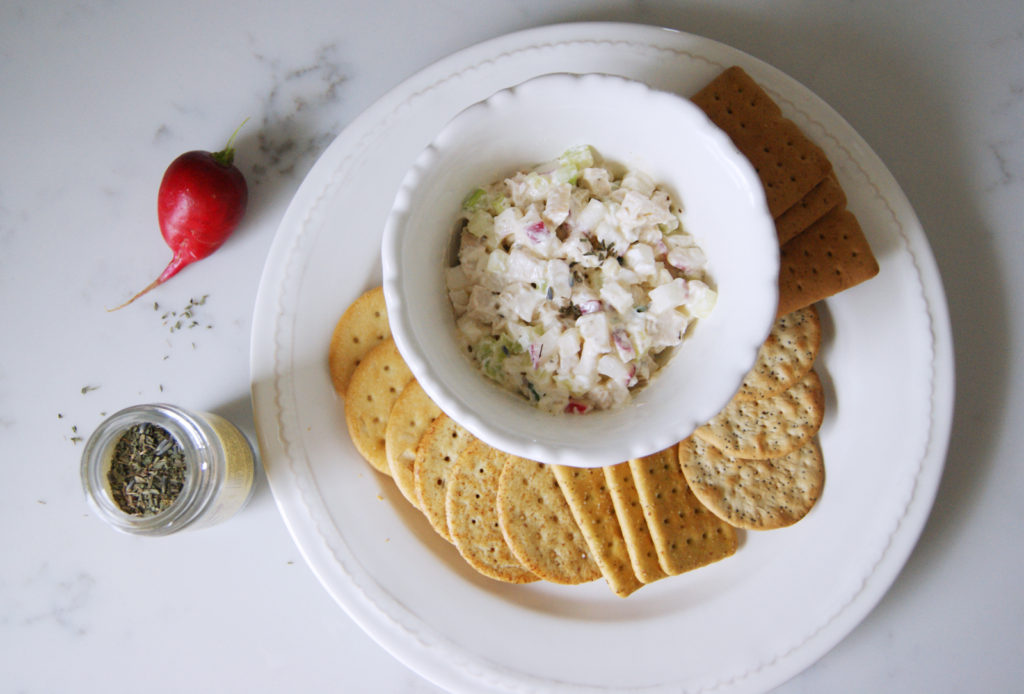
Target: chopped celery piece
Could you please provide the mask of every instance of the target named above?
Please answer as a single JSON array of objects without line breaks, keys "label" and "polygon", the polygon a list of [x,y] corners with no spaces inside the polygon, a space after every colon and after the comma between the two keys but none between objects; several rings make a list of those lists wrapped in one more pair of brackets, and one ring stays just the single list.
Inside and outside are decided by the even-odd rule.
[{"label": "chopped celery piece", "polygon": [[504,194],[500,194],[491,200],[490,207],[492,213],[496,216],[500,214],[510,207],[510,203]]},{"label": "chopped celery piece", "polygon": [[485,202],[487,195],[485,190],[481,188],[477,188],[468,195],[463,201],[462,206],[464,210],[475,210]]},{"label": "chopped celery piece", "polygon": [[594,164],[593,149],[588,145],[580,145],[566,150],[559,159],[562,162],[568,163],[580,171],[585,168],[592,167]]},{"label": "chopped celery piece", "polygon": [[503,380],[503,368],[505,359],[512,355],[522,354],[524,348],[509,335],[503,334],[498,339],[486,338],[478,342],[474,351],[475,356],[487,376],[499,382]]},{"label": "chopped celery piece", "polygon": [[574,186],[580,174],[580,170],[570,163],[559,160],[557,169],[552,174],[553,180],[559,183],[568,183]]},{"label": "chopped celery piece", "polygon": [[557,160],[558,167],[554,175],[555,180],[575,185],[583,170],[594,165],[593,151],[589,145],[580,145],[566,150]]}]

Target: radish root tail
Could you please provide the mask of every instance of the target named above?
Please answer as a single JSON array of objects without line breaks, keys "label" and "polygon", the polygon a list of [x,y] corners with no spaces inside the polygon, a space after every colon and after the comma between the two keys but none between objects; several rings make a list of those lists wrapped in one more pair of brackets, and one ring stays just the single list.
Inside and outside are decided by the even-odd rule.
[{"label": "radish root tail", "polygon": [[116,311],[127,306],[143,295],[162,283],[162,280],[159,278],[136,294],[128,300],[120,305],[113,308],[107,309],[107,312],[111,312]]}]

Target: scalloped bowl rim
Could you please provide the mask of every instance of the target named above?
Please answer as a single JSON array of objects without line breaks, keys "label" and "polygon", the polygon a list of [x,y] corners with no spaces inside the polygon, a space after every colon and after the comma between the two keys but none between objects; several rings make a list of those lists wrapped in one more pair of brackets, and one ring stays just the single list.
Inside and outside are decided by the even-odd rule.
[{"label": "scalloped bowl rim", "polygon": [[[382,245],[383,286],[392,335],[401,354],[428,396],[451,418],[481,440],[500,450],[541,462],[583,467],[605,466],[657,452],[685,438],[724,407],[737,390],[774,323],[778,296],[779,250],[762,185],[751,165],[721,130],[689,100],[630,79],[599,73],[552,73],[504,89],[456,114],[416,159],[400,185],[385,226]],[[622,408],[579,415],[550,415],[488,380],[457,347],[454,322],[443,279],[451,232],[463,197],[475,187],[553,157],[576,144],[591,144],[606,160],[646,172],[670,190],[684,209],[684,225],[709,256],[709,271],[720,295],[711,317],[701,320],[659,372]],[[729,228],[729,238],[714,234],[714,227]]]}]

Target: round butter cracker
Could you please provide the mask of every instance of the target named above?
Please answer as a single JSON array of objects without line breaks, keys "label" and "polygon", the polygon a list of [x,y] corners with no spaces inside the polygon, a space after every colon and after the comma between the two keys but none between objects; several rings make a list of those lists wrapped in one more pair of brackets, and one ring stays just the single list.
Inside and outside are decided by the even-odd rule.
[{"label": "round butter cracker", "polygon": [[338,395],[344,396],[355,368],[371,349],[390,337],[390,331],[382,287],[377,287],[368,291],[355,300],[340,317],[334,328],[328,352],[328,365],[333,387]]},{"label": "round butter cracker", "polygon": [[408,383],[399,395],[390,413],[385,432],[385,453],[390,473],[399,489],[409,502],[418,508],[419,500],[416,493],[414,467],[417,445],[429,426],[440,414],[441,410],[425,393],[419,383],[414,379]]},{"label": "round butter cracker", "polygon": [[825,404],[823,387],[817,373],[812,369],[797,383],[786,390],[766,398],[751,400],[736,397],[716,416],[695,431],[695,435],[730,455],[742,458],[769,458],[782,456],[802,446],[816,434],[824,419]]},{"label": "round butter cracker", "polygon": [[496,505],[499,479],[505,458],[503,454],[478,440],[472,440],[448,471],[445,507],[448,529],[453,542],[464,559],[478,572],[491,578],[509,583],[519,584],[537,581],[538,577],[526,569],[511,551],[501,531]]},{"label": "round butter cracker", "polygon": [[601,578],[601,572],[591,555],[586,541],[575,520],[550,466],[507,454],[499,482],[497,509],[503,535],[515,555],[524,566],[542,579],[559,584],[580,584]]},{"label": "round butter cracker", "polygon": [[678,445],[681,468],[692,491],[711,512],[732,526],[753,530],[770,530],[789,526],[806,517],[822,493],[825,477],[824,459],[817,438],[812,439],[796,450],[783,456],[769,459],[746,459],[729,456],[697,437],[691,437]]},{"label": "round butter cracker", "polygon": [[813,366],[820,350],[822,335],[820,319],[816,308],[812,305],[777,318],[766,341],[760,348],[754,365],[745,377],[737,393],[737,398],[754,399],[768,397],[787,389],[802,379]]},{"label": "round butter cracker", "polygon": [[385,432],[391,410],[399,395],[413,377],[392,339],[388,338],[369,351],[353,372],[345,394],[345,418],[350,436],[358,452],[378,471],[390,475],[385,448]]},{"label": "round butter cracker", "polygon": [[419,508],[427,518],[433,528],[446,540],[452,541],[447,522],[446,509],[446,497],[449,472],[464,450],[475,437],[449,417],[442,413],[428,426],[417,446],[413,468],[415,490]]}]

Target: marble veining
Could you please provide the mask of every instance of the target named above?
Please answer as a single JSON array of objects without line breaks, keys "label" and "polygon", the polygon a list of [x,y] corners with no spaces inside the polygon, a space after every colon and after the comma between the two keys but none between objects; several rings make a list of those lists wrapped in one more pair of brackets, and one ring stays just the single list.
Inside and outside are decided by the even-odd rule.
[{"label": "marble veining", "polygon": [[10,601],[11,595],[5,595],[0,612],[0,625],[7,628],[46,629],[54,627],[70,636],[82,636],[88,633],[97,580],[90,573],[82,571],[71,571],[65,575],[55,575],[55,568],[46,561],[25,581],[32,589],[38,586],[45,589],[42,594],[19,591],[15,595],[34,595],[36,599]]},{"label": "marble veining", "polygon": [[259,159],[252,164],[253,183],[258,186],[270,177],[288,176],[299,170],[304,170],[335,136],[341,125],[332,108],[339,100],[348,77],[341,61],[339,43],[331,42],[318,47],[309,58],[296,65],[254,48],[253,57],[268,81],[259,116],[259,131],[257,137]]}]

